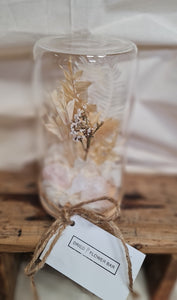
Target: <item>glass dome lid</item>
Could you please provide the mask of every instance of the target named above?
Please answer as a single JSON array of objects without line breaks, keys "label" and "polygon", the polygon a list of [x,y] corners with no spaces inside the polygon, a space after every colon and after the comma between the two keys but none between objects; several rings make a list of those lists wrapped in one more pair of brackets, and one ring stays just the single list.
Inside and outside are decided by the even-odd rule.
[{"label": "glass dome lid", "polygon": [[97,36],[93,36],[89,35],[88,36],[82,35],[62,35],[60,36],[56,36],[44,37],[37,41],[34,47],[34,57],[35,59],[38,55],[42,55],[43,51],[53,52],[60,53],[76,55],[97,56],[102,56],[118,54],[135,53],[136,55],[137,50],[136,45],[132,42],[127,40],[121,39],[114,37]]}]

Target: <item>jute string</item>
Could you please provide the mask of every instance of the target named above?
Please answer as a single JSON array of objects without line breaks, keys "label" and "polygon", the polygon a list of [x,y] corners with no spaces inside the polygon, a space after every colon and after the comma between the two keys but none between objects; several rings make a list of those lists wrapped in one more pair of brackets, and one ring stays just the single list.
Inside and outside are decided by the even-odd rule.
[{"label": "jute string", "polygon": [[[96,225],[108,231],[112,234],[120,239],[124,248],[128,268],[129,290],[135,298],[137,295],[133,290],[132,266],[130,258],[128,249],[123,236],[118,226],[114,221],[120,216],[120,207],[117,201],[110,197],[103,197],[86,201],[81,202],[75,205],[67,204],[61,208],[56,205],[48,200],[41,192],[41,195],[48,205],[52,211],[55,211],[55,220],[46,232],[43,234],[36,247],[32,258],[28,265],[27,265],[25,269],[25,273],[30,279],[34,297],[35,300],[39,300],[37,290],[34,279],[35,274],[44,266],[46,260],[57,241],[66,227],[70,225],[74,225],[73,221],[71,220],[71,216],[78,215],[86,219]],[[83,207],[88,204],[93,203],[100,201],[104,201],[106,200],[113,204],[114,208],[115,208],[110,216],[106,216],[100,213]],[[41,260],[39,260],[39,256],[43,251],[49,241],[54,235],[54,238],[48,249],[45,253]]]}]

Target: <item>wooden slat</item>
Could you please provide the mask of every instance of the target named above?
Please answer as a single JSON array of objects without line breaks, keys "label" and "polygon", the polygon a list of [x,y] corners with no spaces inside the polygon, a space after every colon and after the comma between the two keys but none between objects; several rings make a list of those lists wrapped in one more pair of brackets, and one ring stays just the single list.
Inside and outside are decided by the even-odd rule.
[{"label": "wooden slat", "polygon": [[38,172],[38,167],[37,163],[33,163],[26,166],[22,169],[17,171],[0,171],[0,194],[37,194],[37,181],[39,170]]},{"label": "wooden slat", "polygon": [[20,262],[19,255],[11,253],[12,254],[6,253],[0,253],[0,300],[13,300],[14,298],[14,294],[16,282],[16,280],[18,272],[18,267]]},{"label": "wooden slat", "polygon": [[[122,212],[121,217],[118,223],[122,231],[127,242],[143,252],[148,253],[177,253],[177,176],[164,176],[135,174],[127,175],[125,177],[125,195],[122,204]],[[32,175],[30,175],[29,169],[15,176],[6,172],[6,180],[10,183],[3,185],[4,175],[0,174],[1,182],[0,193],[1,191],[0,202],[0,251],[9,252],[28,252],[33,251],[37,242],[42,234],[51,223],[51,219],[41,207],[36,192],[36,184],[37,172],[33,170]]]},{"label": "wooden slat", "polygon": [[153,175],[133,174],[125,175],[125,195],[122,204],[122,213],[120,223],[123,233],[126,238],[127,242],[146,253],[177,253],[177,176]]},{"label": "wooden slat", "polygon": [[1,220],[0,223],[0,251],[5,252],[29,252],[33,251],[36,244],[43,232],[49,227],[51,223],[51,219],[40,206],[39,200],[37,196],[29,195],[20,195],[12,196],[7,195],[3,196],[0,196],[0,206],[1,204],[0,213]]},{"label": "wooden slat", "polygon": [[[177,255],[171,255],[170,260],[166,269],[163,277],[158,288],[159,289],[156,289],[153,296],[152,295],[152,300],[164,300],[169,299],[172,289],[177,278]],[[163,264],[163,261],[160,262]]]},{"label": "wooden slat", "polygon": [[152,254],[154,255],[148,255],[146,258],[144,266],[145,273],[146,275],[147,283],[151,297],[152,300],[165,300],[170,299],[170,295],[173,287],[177,278],[177,255],[156,255]]}]

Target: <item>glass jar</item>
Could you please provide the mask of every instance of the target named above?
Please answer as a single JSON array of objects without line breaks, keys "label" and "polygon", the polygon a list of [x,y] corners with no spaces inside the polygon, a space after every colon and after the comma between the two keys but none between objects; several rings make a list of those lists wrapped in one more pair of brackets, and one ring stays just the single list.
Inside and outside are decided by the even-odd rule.
[{"label": "glass jar", "polygon": [[[120,39],[105,39],[101,37],[83,36],[54,36],[43,38],[36,42],[34,49],[35,66],[34,79],[36,95],[38,102],[38,111],[43,124],[44,134],[43,156],[41,168],[40,185],[40,196],[42,204],[50,214],[56,215],[48,206],[46,199],[60,206],[64,206],[68,202],[72,204],[105,196],[114,198],[120,202],[122,182],[122,173],[124,157],[124,147],[126,136],[126,127],[133,97],[133,90],[135,78],[137,48],[134,43]],[[89,203],[89,208],[104,212],[110,209],[110,203],[106,200],[102,202]]]}]

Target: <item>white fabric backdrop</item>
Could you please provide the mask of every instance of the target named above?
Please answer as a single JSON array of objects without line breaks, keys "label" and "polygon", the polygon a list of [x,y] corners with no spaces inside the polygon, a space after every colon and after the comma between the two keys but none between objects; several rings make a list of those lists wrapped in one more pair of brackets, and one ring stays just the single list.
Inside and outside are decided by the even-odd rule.
[{"label": "white fabric backdrop", "polygon": [[32,58],[32,46],[35,40],[42,34],[56,34],[84,31],[109,35],[114,35],[133,40],[137,44],[139,51],[139,62],[137,86],[137,101],[133,112],[129,130],[130,134],[128,145],[128,169],[132,171],[169,172],[177,172],[177,48],[177,0],[170,1],[158,0],[128,0],[70,0],[34,0],[0,0],[0,129],[0,138],[1,142],[0,153],[0,168],[18,167],[23,163],[33,160],[37,155],[34,136],[35,132],[35,122],[29,131],[27,124],[34,118],[34,107],[31,97],[30,83],[33,63]]}]

